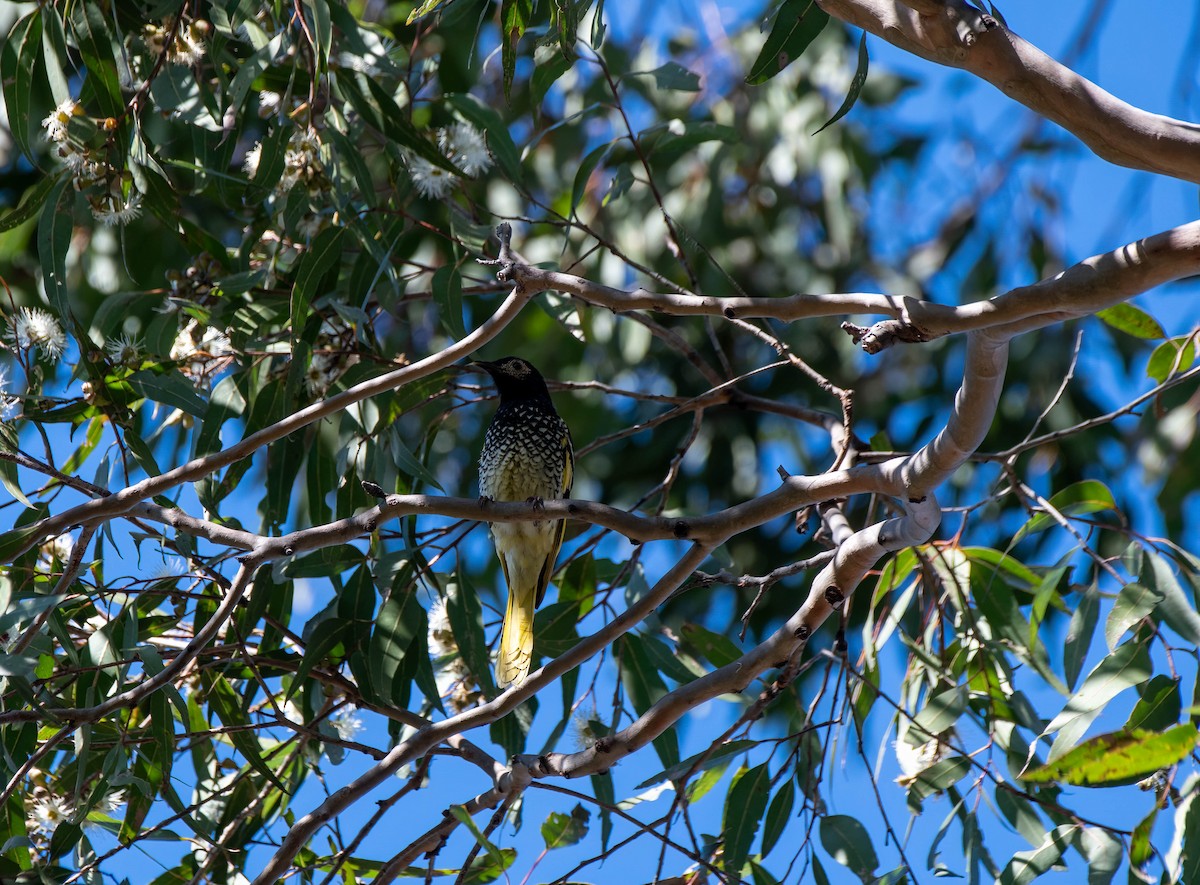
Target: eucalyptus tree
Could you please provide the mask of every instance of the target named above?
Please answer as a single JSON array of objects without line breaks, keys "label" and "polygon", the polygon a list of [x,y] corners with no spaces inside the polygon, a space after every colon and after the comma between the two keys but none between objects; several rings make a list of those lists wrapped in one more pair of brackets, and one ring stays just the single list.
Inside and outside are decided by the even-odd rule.
[{"label": "eucalyptus tree", "polygon": [[[0,61],[9,143],[3,182],[0,476],[7,490],[0,555],[0,879],[32,882],[389,881],[401,876],[604,882],[619,868],[648,881],[1030,881],[1063,863],[1089,880],[1195,881],[1200,857],[1197,790],[1196,311],[1158,318],[1129,299],[1196,272],[1200,227],[1195,221],[1081,254],[1054,163],[1088,149],[1100,160],[1182,183],[1200,182],[1197,125],[1134,108],[1020,38],[1021,23],[959,0],[786,0],[752,12],[697,8],[694,23],[594,2],[97,2],[12,4]],[[480,499],[475,466],[495,391],[463,362],[511,353],[539,367],[576,444],[573,498],[522,503]],[[492,673],[504,588],[485,525],[553,519],[567,522],[550,598],[537,614],[530,676],[501,690]],[[940,168],[963,106],[947,103],[932,126],[903,115],[920,83],[870,59],[884,44],[999,87],[1021,114],[964,181]]]}]

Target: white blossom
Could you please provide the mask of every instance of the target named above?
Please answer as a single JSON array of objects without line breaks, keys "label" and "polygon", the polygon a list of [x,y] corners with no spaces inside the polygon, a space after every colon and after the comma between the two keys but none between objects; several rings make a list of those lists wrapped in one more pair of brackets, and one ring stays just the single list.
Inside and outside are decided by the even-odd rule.
[{"label": "white blossom", "polygon": [[29,812],[28,829],[35,834],[48,838],[52,835],[58,826],[70,818],[72,810],[66,799],[47,793],[42,794],[35,799]]},{"label": "white blossom", "polygon": [[17,312],[6,335],[10,343],[17,349],[28,351],[36,347],[53,361],[57,361],[66,350],[66,337],[57,320],[48,312],[39,308],[22,307]]},{"label": "white blossom", "polygon": [[118,194],[110,193],[103,194],[91,202],[91,209],[93,217],[97,220],[109,226],[123,225],[139,217],[141,213],[142,195],[136,191],[131,191],[127,198]]},{"label": "white blossom", "polygon": [[34,568],[37,572],[50,573],[56,560],[60,563],[65,563],[70,559],[74,546],[74,538],[69,534],[64,533],[49,540],[40,546],[38,558]]},{"label": "white blossom", "polygon": [[56,143],[61,143],[65,141],[67,136],[67,130],[71,117],[82,114],[82,106],[73,99],[65,99],[42,121],[42,125],[46,130],[46,139]]},{"label": "white blossom", "polygon": [[895,779],[898,784],[905,786],[912,784],[921,773],[945,757],[948,749],[947,742],[936,737],[918,745],[914,745],[902,738],[893,743],[898,765],[901,771],[901,776]]},{"label": "white blossom", "polygon": [[202,378],[208,374],[213,363],[233,354],[231,342],[225,333],[215,327],[209,326],[197,337],[201,325],[195,319],[191,319],[178,332],[169,354],[171,359],[182,364],[180,368],[186,374],[195,378]]},{"label": "white blossom", "polygon": [[410,176],[416,189],[422,196],[432,199],[440,199],[446,196],[454,185],[455,177],[449,172],[420,157],[410,156],[407,159]]},{"label": "white blossom", "polygon": [[330,723],[342,741],[352,741],[363,730],[363,721],[357,714],[357,708],[352,705],[347,704],[336,711],[330,718]]},{"label": "white blossom", "polygon": [[0,367],[0,420],[8,420],[14,410],[19,398],[9,391],[9,381],[6,367]]},{"label": "white blossom", "polygon": [[260,165],[262,146],[262,142],[258,141],[254,145],[246,154],[243,160],[242,167],[243,171],[252,179],[256,176]]},{"label": "white blossom", "polygon": [[452,127],[439,130],[439,145],[445,155],[459,168],[469,176],[474,176],[490,168],[493,162],[487,148],[484,134],[468,122],[458,121]]},{"label": "white blossom", "polygon": [[439,658],[458,654],[458,646],[451,628],[445,598],[439,598],[432,606],[428,614],[428,645],[431,655],[435,658]]},{"label": "white blossom", "polygon": [[259,116],[263,118],[271,117],[278,113],[281,100],[281,95],[273,91],[265,90],[259,93]]},{"label": "white blossom", "polygon": [[142,340],[136,336],[123,335],[110,339],[105,343],[105,349],[113,363],[131,365],[140,360],[143,344]]}]

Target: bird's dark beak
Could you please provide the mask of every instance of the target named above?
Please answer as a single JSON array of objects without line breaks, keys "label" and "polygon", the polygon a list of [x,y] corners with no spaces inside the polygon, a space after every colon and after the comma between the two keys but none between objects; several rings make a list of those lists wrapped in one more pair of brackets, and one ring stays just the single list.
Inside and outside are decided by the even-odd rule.
[{"label": "bird's dark beak", "polygon": [[470,371],[481,371],[493,375],[496,368],[496,364],[492,362],[481,360],[472,360],[463,365],[464,369]]}]

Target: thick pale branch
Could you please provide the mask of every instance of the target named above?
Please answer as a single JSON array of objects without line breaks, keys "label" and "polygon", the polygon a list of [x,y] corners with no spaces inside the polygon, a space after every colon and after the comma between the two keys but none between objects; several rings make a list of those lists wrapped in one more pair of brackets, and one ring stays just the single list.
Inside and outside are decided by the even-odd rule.
[{"label": "thick pale branch", "polygon": [[876,352],[899,341],[925,341],[948,334],[1003,327],[1009,335],[1088,315],[1132,297],[1153,287],[1200,272],[1200,222],[1192,222],[1084,260],[1050,278],[997,295],[991,299],[955,306],[934,303],[915,298],[866,293],[800,294],[776,297],[724,297],[616,289],[570,274],[547,270],[515,262],[507,267],[509,276],[531,290],[547,289],[571,295],[591,304],[620,312],[642,310],[682,316],[762,317],[786,321],[858,313],[881,314],[892,318],[867,329],[848,326],[867,352]]},{"label": "thick pale branch", "polygon": [[964,0],[946,0],[940,3],[881,0],[818,0],[819,5],[833,16],[876,35],[906,51],[940,64],[963,69],[993,84],[1005,94],[1075,135],[1100,157],[1115,164],[1200,183],[1200,125],[1144,111],[1121,100],[1055,60]]}]

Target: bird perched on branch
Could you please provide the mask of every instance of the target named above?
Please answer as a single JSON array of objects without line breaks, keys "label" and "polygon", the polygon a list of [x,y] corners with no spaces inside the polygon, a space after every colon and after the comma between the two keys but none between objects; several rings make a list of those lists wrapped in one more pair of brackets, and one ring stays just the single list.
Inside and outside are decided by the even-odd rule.
[{"label": "bird perched on branch", "polygon": [[[486,433],[480,460],[480,495],[496,501],[528,501],[540,503],[543,499],[568,497],[572,486],[574,462],[569,430],[554,408],[544,378],[530,363],[517,357],[506,357],[494,362],[479,361],[472,364],[490,374],[501,396],[499,406]],[[496,668],[496,682],[502,687],[521,683],[528,673],[532,656],[534,610],[544,597],[563,540],[564,521],[539,520],[518,522],[492,523],[491,532],[509,591]]]}]

